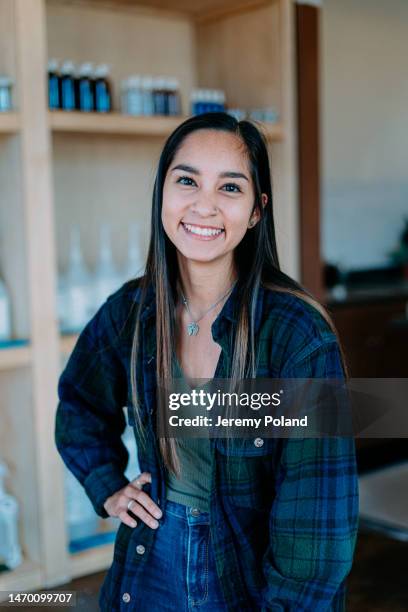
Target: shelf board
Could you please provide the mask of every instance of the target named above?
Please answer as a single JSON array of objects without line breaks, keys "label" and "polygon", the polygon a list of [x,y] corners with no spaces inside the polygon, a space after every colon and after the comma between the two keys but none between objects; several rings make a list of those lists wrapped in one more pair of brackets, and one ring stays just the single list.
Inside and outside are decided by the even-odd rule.
[{"label": "shelf board", "polygon": [[0,601],[5,601],[7,598],[7,591],[16,591],[33,590],[39,588],[43,577],[40,565],[28,560],[24,560],[21,565],[20,565],[13,570],[2,572],[0,574]]},{"label": "shelf board", "polygon": [[[111,113],[107,114],[95,113],[56,111],[49,111],[49,125],[53,132],[87,133],[138,136],[168,136],[188,116],[168,117],[164,116],[146,117],[135,117],[117,113]],[[269,141],[282,141],[284,136],[282,125],[279,123],[257,122]]]},{"label": "shelf board", "polygon": [[72,578],[76,578],[108,569],[112,562],[113,556],[114,544],[110,543],[95,547],[85,551],[74,553],[70,555],[70,566]]},{"label": "shelf board", "polygon": [[91,133],[110,134],[114,135],[119,134],[133,136],[167,136],[187,117],[169,117],[165,116],[147,117],[135,117],[113,112],[105,114],[100,113],[96,113],[57,111],[48,111],[50,129],[55,132]]},{"label": "shelf board", "polygon": [[134,0],[70,0],[71,3],[82,5],[94,6],[98,8],[107,8],[113,10],[128,9],[139,8],[144,7],[151,10],[162,11],[170,13],[178,12],[196,20],[213,19],[238,12],[254,9],[277,0],[221,0],[196,0],[192,3],[191,0],[138,0],[137,4]]},{"label": "shelf board", "polygon": [[0,349],[0,371],[10,369],[27,366],[31,363],[31,346],[21,346],[23,347],[4,348]]},{"label": "shelf board", "polygon": [[0,112],[0,134],[11,134],[16,133],[19,129],[20,125],[19,120],[19,116],[17,112]]},{"label": "shelf board", "polygon": [[79,336],[78,334],[67,334],[65,335],[61,335],[60,338],[60,350],[63,355],[70,355],[73,350]]}]

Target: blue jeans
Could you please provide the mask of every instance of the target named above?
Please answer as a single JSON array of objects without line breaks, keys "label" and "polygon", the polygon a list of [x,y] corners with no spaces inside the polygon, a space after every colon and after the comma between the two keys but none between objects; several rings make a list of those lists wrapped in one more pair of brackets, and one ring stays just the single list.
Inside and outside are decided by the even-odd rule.
[{"label": "blue jeans", "polygon": [[154,612],[188,612],[192,611],[209,612],[227,612],[228,608],[224,602],[220,583],[216,570],[210,533],[209,513],[200,511],[194,508],[167,500],[163,516],[160,520],[161,524],[157,529],[153,547],[150,552],[144,570],[140,589],[136,596],[135,610]]}]

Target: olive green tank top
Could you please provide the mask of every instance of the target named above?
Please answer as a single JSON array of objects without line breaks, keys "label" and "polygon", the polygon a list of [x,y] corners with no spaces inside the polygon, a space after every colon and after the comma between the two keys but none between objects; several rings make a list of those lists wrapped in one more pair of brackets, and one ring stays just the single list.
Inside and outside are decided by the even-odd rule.
[{"label": "olive green tank top", "polygon": [[[178,453],[180,460],[180,466],[181,470],[179,478],[166,470],[166,495],[167,499],[181,504],[196,507],[205,512],[209,512],[209,502],[211,467],[211,449],[209,437],[205,438],[178,438]],[[174,377],[182,379],[183,390],[190,392],[191,388],[184,376],[184,374],[177,360],[175,360],[174,367]]]}]

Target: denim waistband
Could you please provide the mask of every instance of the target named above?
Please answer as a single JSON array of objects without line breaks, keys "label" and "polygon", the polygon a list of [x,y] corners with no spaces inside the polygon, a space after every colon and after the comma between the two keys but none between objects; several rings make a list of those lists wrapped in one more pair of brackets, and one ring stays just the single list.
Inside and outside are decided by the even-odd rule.
[{"label": "denim waistband", "polygon": [[182,519],[190,525],[199,524],[210,524],[210,517],[209,512],[202,511],[198,507],[181,504],[170,500],[166,500],[164,515],[168,513],[181,519]]}]

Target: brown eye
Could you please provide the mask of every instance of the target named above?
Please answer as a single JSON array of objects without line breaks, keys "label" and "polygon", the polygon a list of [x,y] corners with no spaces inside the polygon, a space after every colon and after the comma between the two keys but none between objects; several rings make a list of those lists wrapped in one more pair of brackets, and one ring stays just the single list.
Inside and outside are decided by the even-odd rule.
[{"label": "brown eye", "polygon": [[[183,185],[191,186],[192,183],[196,184],[195,183],[195,181],[190,177],[186,176],[182,176],[177,179],[176,183],[179,183]],[[186,182],[182,182],[185,181],[190,181],[190,183]]]},{"label": "brown eye", "polygon": [[[229,192],[232,193],[239,193],[243,191],[241,189],[237,184],[233,183],[227,183],[229,184],[225,184],[224,187],[229,188],[225,190]],[[228,189],[231,188],[233,189]]]}]

